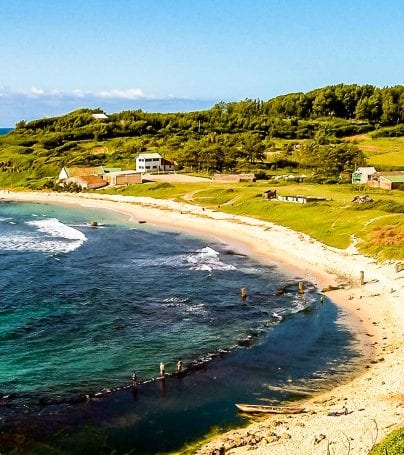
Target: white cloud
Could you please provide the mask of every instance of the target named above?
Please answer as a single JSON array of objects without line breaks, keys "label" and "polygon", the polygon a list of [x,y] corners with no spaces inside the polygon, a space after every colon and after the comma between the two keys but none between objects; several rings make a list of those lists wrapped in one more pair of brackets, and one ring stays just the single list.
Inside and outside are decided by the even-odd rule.
[{"label": "white cloud", "polygon": [[146,96],[140,88],[103,90],[97,91],[87,91],[80,89],[69,90],[49,89],[34,87],[27,89],[13,89],[0,85],[0,127],[11,126],[22,119],[28,120],[59,115],[81,108],[101,108],[108,113],[134,109],[142,109],[149,112],[182,112],[192,110],[199,110],[211,107],[216,101],[189,99],[171,95],[160,97],[148,94]]},{"label": "white cloud", "polygon": [[123,90],[115,89],[102,91],[98,93],[99,96],[103,98],[122,99],[131,99],[135,100],[141,98],[146,98],[146,97],[143,92],[140,88],[130,88],[132,89]]},{"label": "white cloud", "polygon": [[25,89],[21,89],[11,90],[5,89],[5,93],[8,94],[13,95],[13,94],[26,96],[29,97],[34,97],[34,98],[42,96],[46,94],[45,90],[37,87],[31,87],[33,88]]},{"label": "white cloud", "polygon": [[140,88],[120,89],[116,89],[102,90],[98,92],[90,91],[85,91],[81,89],[76,89],[68,91],[64,91],[57,89],[46,90],[42,88],[34,87],[27,89],[23,89],[19,88],[15,89],[11,89],[0,85],[0,96],[20,96],[32,98],[73,98],[106,99],[112,100],[115,99],[134,100],[152,98],[147,96],[146,96]]}]

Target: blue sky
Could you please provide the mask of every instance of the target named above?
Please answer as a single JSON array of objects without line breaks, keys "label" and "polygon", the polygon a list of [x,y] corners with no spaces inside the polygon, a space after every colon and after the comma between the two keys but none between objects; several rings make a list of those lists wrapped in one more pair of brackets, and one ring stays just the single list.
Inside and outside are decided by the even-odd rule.
[{"label": "blue sky", "polygon": [[0,0],[0,126],[11,126],[18,120],[60,114],[79,107],[100,107],[109,112],[132,108],[163,112],[207,108],[216,102],[253,98],[268,99],[279,94],[309,90],[334,83],[368,83],[379,86],[402,84],[404,80],[404,9],[402,1],[320,0],[283,1],[265,0],[70,0]]}]

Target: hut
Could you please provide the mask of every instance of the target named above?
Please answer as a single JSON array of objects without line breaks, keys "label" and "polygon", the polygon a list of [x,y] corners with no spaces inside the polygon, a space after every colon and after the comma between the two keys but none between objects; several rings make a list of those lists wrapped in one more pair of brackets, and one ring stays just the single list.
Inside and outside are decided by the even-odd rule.
[{"label": "hut", "polygon": [[142,174],[133,170],[125,170],[127,171],[122,171],[110,172],[103,175],[103,179],[111,185],[116,186],[120,185],[141,184],[142,182]]}]

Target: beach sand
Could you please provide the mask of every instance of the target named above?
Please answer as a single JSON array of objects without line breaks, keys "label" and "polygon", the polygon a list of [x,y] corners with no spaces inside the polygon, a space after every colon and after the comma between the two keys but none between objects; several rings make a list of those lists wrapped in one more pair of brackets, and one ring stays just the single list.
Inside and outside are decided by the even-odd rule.
[{"label": "beach sand", "polygon": [[[247,427],[230,431],[215,438],[198,451],[200,455],[220,453],[237,454],[252,453],[259,454],[358,454],[367,454],[372,446],[395,428],[403,425],[404,396],[402,363],[404,355],[403,349],[404,305],[404,271],[397,272],[393,263],[378,264],[372,259],[358,254],[353,245],[344,251],[328,247],[308,236],[274,224],[246,217],[231,215],[183,203],[156,199],[95,194],[17,193],[0,192],[0,199],[43,203],[74,204],[111,210],[128,215],[134,223],[142,221],[172,230],[193,233],[199,236],[221,240],[259,260],[277,263],[280,267],[316,284],[320,289],[330,286],[342,286],[326,294],[350,316],[345,320],[364,341],[362,345],[366,350],[367,361],[361,374],[347,383],[312,398],[303,403],[306,413],[293,415],[273,415],[264,420],[254,421]],[[328,413],[339,412],[346,406],[349,414],[329,417]],[[364,271],[365,283],[360,285],[360,271]]]}]

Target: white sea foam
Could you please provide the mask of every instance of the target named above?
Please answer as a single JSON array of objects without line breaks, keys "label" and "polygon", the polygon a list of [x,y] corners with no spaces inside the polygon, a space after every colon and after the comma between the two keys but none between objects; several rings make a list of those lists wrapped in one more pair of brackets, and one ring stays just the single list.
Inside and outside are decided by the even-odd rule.
[{"label": "white sea foam", "polygon": [[86,240],[86,236],[80,231],[62,223],[58,219],[54,218],[45,219],[36,221],[28,221],[26,224],[36,227],[38,231],[49,235],[54,237],[72,240],[78,240],[83,242]]},{"label": "white sea foam", "polygon": [[236,268],[230,264],[226,264],[220,260],[219,256],[219,252],[209,247],[206,247],[193,254],[186,257],[186,262],[191,265],[191,270],[211,271],[214,270],[235,270]]},{"label": "white sea foam", "polygon": [[57,253],[66,253],[74,251],[82,245],[87,237],[81,232],[62,223],[58,220],[54,218],[35,221],[28,221],[26,224],[35,228],[34,232],[17,232],[12,235],[2,235],[0,238],[0,250],[32,252]]},{"label": "white sea foam", "polygon": [[138,266],[149,267],[156,267],[165,266],[178,268],[181,267],[186,267],[191,270],[204,271],[222,270],[223,271],[233,270],[237,269],[233,265],[225,263],[221,261],[219,252],[209,247],[207,247],[189,254],[182,254],[173,256],[143,259],[134,258],[132,262],[135,262]]}]

